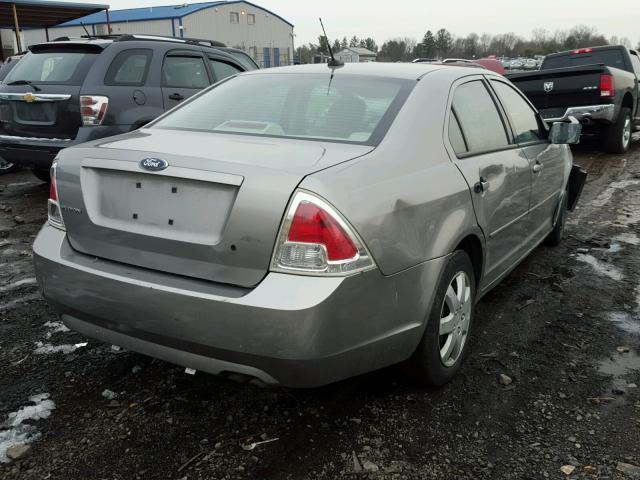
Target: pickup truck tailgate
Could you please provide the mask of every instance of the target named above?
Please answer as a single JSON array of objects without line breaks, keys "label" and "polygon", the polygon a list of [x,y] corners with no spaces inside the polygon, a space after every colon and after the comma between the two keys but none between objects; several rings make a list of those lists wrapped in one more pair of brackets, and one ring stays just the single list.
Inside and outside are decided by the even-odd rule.
[{"label": "pickup truck tailgate", "polygon": [[511,74],[507,76],[531,101],[544,118],[554,118],[562,115],[568,106],[584,106],[608,103],[612,100],[600,97],[600,75],[606,71],[606,67],[599,65],[593,65],[543,70],[530,73]]}]

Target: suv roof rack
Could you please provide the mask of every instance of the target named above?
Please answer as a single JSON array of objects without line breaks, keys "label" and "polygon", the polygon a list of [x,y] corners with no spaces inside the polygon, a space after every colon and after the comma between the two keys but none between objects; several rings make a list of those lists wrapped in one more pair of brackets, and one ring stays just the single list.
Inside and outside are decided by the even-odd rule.
[{"label": "suv roof rack", "polygon": [[187,44],[196,44],[214,47],[226,47],[226,44],[215,40],[181,37],[175,37],[154,35],[132,34],[117,35],[114,41],[124,41],[141,40],[162,41]]},{"label": "suv roof rack", "polygon": [[53,39],[52,42],[61,41],[67,41],[85,39],[100,39],[107,40],[111,39],[114,40],[121,36],[120,34],[112,34],[110,35],[84,35],[77,37],[64,36]]}]

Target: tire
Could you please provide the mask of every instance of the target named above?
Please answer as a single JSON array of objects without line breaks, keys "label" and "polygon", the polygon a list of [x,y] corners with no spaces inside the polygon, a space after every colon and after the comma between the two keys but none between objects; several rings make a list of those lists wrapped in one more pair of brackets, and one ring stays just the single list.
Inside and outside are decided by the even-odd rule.
[{"label": "tire", "polygon": [[550,246],[559,246],[564,238],[565,232],[565,228],[567,216],[567,193],[563,197],[562,202],[560,206],[560,211],[557,218],[556,223],[553,229],[545,239],[543,244]]},{"label": "tire", "polygon": [[[441,276],[429,314],[422,340],[407,365],[409,375],[421,384],[432,386],[441,386],[449,382],[459,370],[468,350],[471,328],[473,321],[476,292],[473,266],[467,252],[459,250],[451,255]],[[451,318],[449,325],[454,330],[450,333],[443,333],[441,326],[445,318]],[[461,290],[459,281],[460,277],[465,284]],[[452,312],[455,305],[459,305],[457,312]],[[451,294],[458,300],[457,304]],[[451,349],[446,347],[453,345]]]},{"label": "tire", "polygon": [[16,165],[3,159],[4,158],[0,157],[0,175],[7,174],[16,171],[19,167]]},{"label": "tire", "polygon": [[631,143],[631,135],[633,129],[631,111],[628,107],[623,107],[620,111],[615,123],[609,126],[605,131],[605,150],[611,153],[623,154],[627,152]]},{"label": "tire", "polygon": [[48,183],[50,183],[50,170],[45,170],[35,169],[31,171],[37,178],[43,182]]}]

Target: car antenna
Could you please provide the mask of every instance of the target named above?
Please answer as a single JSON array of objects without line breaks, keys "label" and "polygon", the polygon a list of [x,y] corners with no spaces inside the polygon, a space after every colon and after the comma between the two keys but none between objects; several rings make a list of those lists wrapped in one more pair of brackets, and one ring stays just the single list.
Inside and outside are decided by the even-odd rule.
[{"label": "car antenna", "polygon": [[333,51],[328,38],[321,18],[319,18],[319,19],[324,36],[329,52],[331,59],[331,60],[327,62],[327,65],[331,68],[336,68],[344,66],[344,63],[335,59]]}]

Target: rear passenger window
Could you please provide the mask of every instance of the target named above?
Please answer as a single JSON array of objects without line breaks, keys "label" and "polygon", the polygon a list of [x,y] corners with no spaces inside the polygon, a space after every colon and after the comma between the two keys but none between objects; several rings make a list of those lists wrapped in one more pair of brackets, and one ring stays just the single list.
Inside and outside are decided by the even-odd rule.
[{"label": "rear passenger window", "polygon": [[216,60],[210,59],[209,62],[212,70],[216,81],[219,81],[223,79],[236,74],[242,71],[239,68],[228,63]]},{"label": "rear passenger window", "polygon": [[510,120],[514,131],[516,143],[524,143],[546,139],[546,132],[542,131],[535,112],[530,106],[514,88],[502,82],[492,80],[491,83]]},{"label": "rear passenger window", "polygon": [[501,118],[493,100],[483,82],[478,80],[469,82],[460,86],[455,90],[452,107],[456,114],[463,137],[466,142],[466,146],[469,153],[479,153],[504,148],[510,144]]},{"label": "rear passenger window", "polygon": [[209,86],[209,81],[203,57],[171,56],[166,56],[163,66],[163,85],[167,87],[180,88],[201,89]]},{"label": "rear passenger window", "polygon": [[153,51],[149,49],[132,49],[123,51],[116,55],[107,72],[105,79],[105,84],[110,85],[141,86],[145,83]]}]

